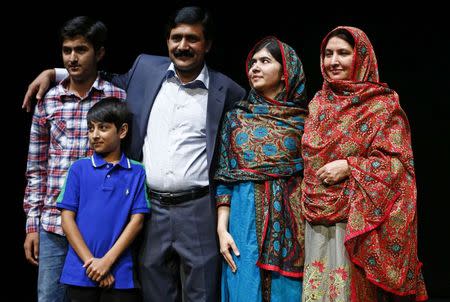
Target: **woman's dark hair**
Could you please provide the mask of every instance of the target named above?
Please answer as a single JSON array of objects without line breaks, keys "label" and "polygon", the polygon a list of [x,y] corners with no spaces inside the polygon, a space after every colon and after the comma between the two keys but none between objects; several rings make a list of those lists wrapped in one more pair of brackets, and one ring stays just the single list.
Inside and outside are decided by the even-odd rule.
[{"label": "woman's dark hair", "polygon": [[254,48],[254,50],[253,54],[254,54],[263,49],[267,49],[267,50],[275,59],[277,61],[282,65],[283,65],[282,56],[281,51],[278,44],[276,40],[269,40],[269,41],[261,43]]},{"label": "woman's dark hair", "polygon": [[166,38],[169,38],[171,30],[180,24],[191,24],[189,25],[197,24],[201,24],[203,28],[203,33],[206,40],[213,40],[214,36],[214,28],[210,12],[206,9],[201,7],[195,6],[188,6],[182,8],[178,10],[170,17],[166,26]]},{"label": "woman's dark hair", "polygon": [[353,37],[350,32],[345,29],[341,28],[340,28],[333,31],[328,35],[323,47],[327,47],[325,46],[327,45],[329,40],[333,37],[337,37],[342,39],[351,45],[352,49],[353,47],[354,49],[355,43],[354,37]]},{"label": "woman's dark hair", "polygon": [[98,51],[105,44],[107,36],[107,29],[104,23],[100,21],[94,20],[86,16],[79,16],[65,22],[65,23],[60,30],[60,37],[62,42],[67,39],[71,39],[79,35],[83,37],[93,45],[95,51]]}]

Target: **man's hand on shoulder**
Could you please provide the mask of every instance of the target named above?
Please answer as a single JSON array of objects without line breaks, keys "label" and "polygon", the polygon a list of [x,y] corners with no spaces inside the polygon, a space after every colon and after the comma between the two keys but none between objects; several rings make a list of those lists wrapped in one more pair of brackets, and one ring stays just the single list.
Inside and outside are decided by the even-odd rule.
[{"label": "man's hand on shoulder", "polygon": [[22,108],[26,108],[26,111],[29,112],[31,111],[31,104],[34,97],[38,100],[42,99],[48,89],[55,78],[55,73],[54,69],[47,69],[40,73],[29,85],[22,104]]}]

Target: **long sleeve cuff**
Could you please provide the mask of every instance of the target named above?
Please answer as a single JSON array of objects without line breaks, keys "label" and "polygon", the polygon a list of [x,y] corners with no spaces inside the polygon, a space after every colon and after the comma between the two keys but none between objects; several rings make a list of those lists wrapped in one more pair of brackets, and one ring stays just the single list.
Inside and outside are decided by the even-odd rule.
[{"label": "long sleeve cuff", "polygon": [[221,196],[216,196],[216,207],[225,206],[231,206],[231,195],[219,195]]},{"label": "long sleeve cuff", "polygon": [[26,223],[26,231],[27,235],[29,233],[38,232],[40,227],[40,218],[38,217],[28,217]]},{"label": "long sleeve cuff", "polygon": [[231,206],[231,189],[229,186],[223,185],[218,185],[216,191],[216,207],[225,206]]}]

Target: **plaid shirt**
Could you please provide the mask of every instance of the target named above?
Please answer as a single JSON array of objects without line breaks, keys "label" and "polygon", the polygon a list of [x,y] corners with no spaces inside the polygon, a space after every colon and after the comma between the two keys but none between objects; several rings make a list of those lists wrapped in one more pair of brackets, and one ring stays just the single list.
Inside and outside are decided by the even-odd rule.
[{"label": "plaid shirt", "polygon": [[66,173],[73,162],[78,159],[92,154],[88,144],[86,115],[89,109],[102,98],[113,96],[122,99],[126,99],[126,92],[97,77],[86,97],[82,99],[67,89],[69,82],[68,77],[48,92],[43,100],[39,101],[36,105],[32,121],[30,136],[30,141],[26,174],[27,180],[23,207],[27,216],[26,225],[26,233],[37,232],[41,223],[44,230],[63,235],[60,212],[56,207],[56,200],[64,183]]}]

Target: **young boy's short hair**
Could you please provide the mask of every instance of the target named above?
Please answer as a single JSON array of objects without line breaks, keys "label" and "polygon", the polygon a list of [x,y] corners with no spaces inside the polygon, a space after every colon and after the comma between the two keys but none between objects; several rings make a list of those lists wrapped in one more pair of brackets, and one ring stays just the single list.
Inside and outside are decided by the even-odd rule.
[{"label": "young boy's short hair", "polygon": [[90,108],[87,114],[87,120],[88,124],[91,122],[99,122],[114,123],[117,129],[119,129],[125,123],[129,124],[131,120],[131,114],[127,107],[125,102],[119,98],[113,97],[108,97],[102,99]]},{"label": "young boy's short hair", "polygon": [[87,114],[87,121],[88,127],[91,122],[96,122],[113,123],[118,131],[124,123],[128,123],[128,132],[126,137],[122,141],[121,147],[124,150],[128,143],[130,139],[131,131],[131,123],[132,117],[131,113],[128,109],[126,103],[122,100],[118,98],[114,97],[108,97],[102,99],[90,108]]}]

